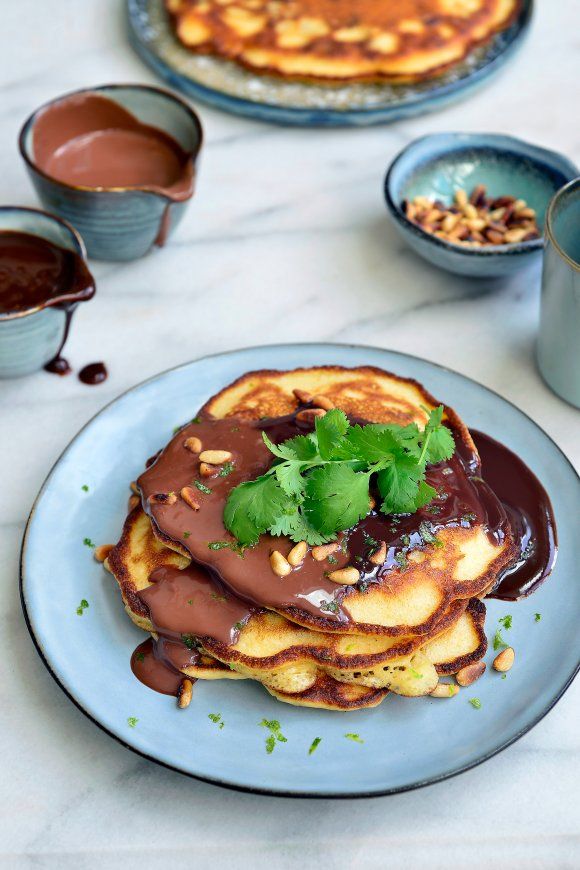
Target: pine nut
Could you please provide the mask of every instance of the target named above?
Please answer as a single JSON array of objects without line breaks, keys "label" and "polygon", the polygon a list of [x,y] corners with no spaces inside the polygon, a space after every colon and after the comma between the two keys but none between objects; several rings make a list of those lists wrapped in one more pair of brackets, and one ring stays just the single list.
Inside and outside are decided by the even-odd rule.
[{"label": "pine nut", "polygon": [[444,219],[442,223],[442,229],[445,233],[449,233],[458,223],[460,219],[459,215],[449,213]]},{"label": "pine nut", "polygon": [[381,541],[379,547],[372,554],[369,559],[371,563],[378,566],[382,565],[386,560],[387,552],[386,541]]},{"label": "pine nut", "polygon": [[152,494],[148,497],[148,501],[150,504],[173,505],[177,500],[177,496],[173,491],[168,493],[156,493]]},{"label": "pine nut", "polygon": [[467,203],[463,208],[463,211],[466,217],[473,220],[478,217],[477,209],[471,203]]},{"label": "pine nut", "polygon": [[459,189],[455,191],[455,201],[462,209],[468,202],[467,192],[463,189]]},{"label": "pine nut", "polygon": [[200,461],[203,462],[214,465],[221,465],[232,460],[232,453],[225,450],[204,450],[199,455]]},{"label": "pine nut", "polygon": [[456,675],[456,681],[460,686],[465,687],[470,685],[482,676],[486,669],[486,663],[480,660],[478,662],[468,665],[460,670]]},{"label": "pine nut", "polygon": [[369,511],[371,511],[375,509],[376,505],[376,501],[373,496],[369,496]]},{"label": "pine nut", "polygon": [[513,202],[513,208],[515,212],[521,212],[522,210],[527,208],[527,202],[522,199],[518,199]]},{"label": "pine nut", "polygon": [[273,551],[270,555],[270,563],[272,570],[277,576],[282,577],[287,576],[292,570],[292,566],[284,556],[278,551]]},{"label": "pine nut", "polygon": [[298,389],[294,389],[293,392],[294,395],[298,400],[301,404],[310,404],[312,398],[311,394],[304,390]]},{"label": "pine nut", "polygon": [[317,394],[312,397],[312,404],[317,407],[326,410],[326,411],[331,410],[335,407],[334,403],[326,397],[322,395]]},{"label": "pine nut", "polygon": [[290,551],[287,557],[288,563],[293,567],[297,567],[301,565],[306,555],[308,547],[307,542],[303,541],[296,544]]},{"label": "pine nut", "polygon": [[184,447],[194,454],[199,454],[202,449],[202,443],[200,439],[196,436],[192,436],[187,438],[184,442]]},{"label": "pine nut", "polygon": [[202,477],[209,477],[214,476],[218,471],[217,467],[201,461],[199,468],[199,472]]},{"label": "pine nut", "polygon": [[130,488],[133,493],[135,494],[139,494],[139,490],[135,481],[132,481],[130,484]]},{"label": "pine nut", "polygon": [[515,657],[515,652],[513,648],[507,647],[497,655],[493,662],[494,669],[499,672],[506,672],[510,670],[514,663]]},{"label": "pine nut", "polygon": [[430,696],[438,698],[447,698],[456,696],[459,692],[459,686],[452,683],[439,682],[435,688],[430,694]]},{"label": "pine nut", "polygon": [[183,500],[188,506],[194,510],[199,510],[200,506],[197,500],[194,490],[191,486],[186,486],[181,489],[180,495]]},{"label": "pine nut", "polygon": [[528,231],[525,229],[510,229],[505,233],[504,238],[504,243],[517,243],[521,242]]},{"label": "pine nut", "polygon": [[534,209],[528,207],[518,210],[517,209],[517,214],[518,218],[528,218],[533,219],[536,217],[536,213]]},{"label": "pine nut", "polygon": [[296,420],[300,422],[309,423],[313,423],[315,419],[323,416],[327,413],[324,409],[320,408],[309,408],[298,412],[296,415]]},{"label": "pine nut", "polygon": [[322,561],[335,552],[340,549],[340,544],[336,541],[330,543],[313,547],[311,553],[312,557],[317,561]]},{"label": "pine nut", "polygon": [[103,563],[109,555],[115,546],[111,544],[104,544],[96,547],[94,551],[94,557],[98,562]]},{"label": "pine nut", "polygon": [[503,234],[493,229],[488,228],[485,233],[485,235],[489,242],[493,244],[502,244],[504,240]]},{"label": "pine nut", "polygon": [[184,709],[188,707],[192,699],[192,694],[193,684],[191,680],[185,677],[182,681],[179,687],[177,697],[179,708]]},{"label": "pine nut", "polygon": [[490,220],[495,221],[500,220],[503,216],[505,212],[505,207],[501,207],[490,211],[489,216]]},{"label": "pine nut", "polygon": [[341,585],[354,585],[360,580],[360,572],[355,567],[345,567],[328,573],[328,578],[334,582]]}]

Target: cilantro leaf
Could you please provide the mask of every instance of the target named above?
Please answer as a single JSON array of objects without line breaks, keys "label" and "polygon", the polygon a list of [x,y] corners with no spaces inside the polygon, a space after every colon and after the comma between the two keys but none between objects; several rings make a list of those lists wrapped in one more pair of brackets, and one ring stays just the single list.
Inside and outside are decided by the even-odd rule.
[{"label": "cilantro leaf", "polygon": [[411,513],[415,511],[419,484],[423,475],[423,471],[411,457],[403,456],[397,462],[382,470],[378,473],[377,480],[379,491],[384,500],[380,508],[383,513]]},{"label": "cilantro leaf", "polygon": [[270,451],[278,458],[284,460],[293,460],[308,461],[314,459],[318,454],[318,450],[316,440],[310,435],[299,435],[278,445],[274,444],[263,430],[262,435],[264,442]]},{"label": "cilantro leaf", "polygon": [[273,522],[269,529],[270,535],[277,536],[283,535],[288,537],[295,542],[305,541],[312,546],[320,545],[328,542],[331,536],[323,535],[311,526],[297,507],[294,512],[290,514],[282,514]]},{"label": "cilantro leaf", "polygon": [[224,523],[226,527],[237,539],[242,545],[250,545],[256,543],[260,534],[266,533],[273,519],[283,514],[287,503],[287,497],[276,478],[270,475],[263,475],[255,480],[242,483],[233,489],[230,493],[224,509]]},{"label": "cilantro leaf", "polygon": [[393,434],[391,427],[375,424],[369,424],[364,426],[356,425],[351,427],[345,440],[350,450],[353,459],[357,458],[369,463],[390,464],[396,454],[402,454],[401,444]]},{"label": "cilantro leaf", "polygon": [[277,479],[281,487],[287,495],[298,498],[302,498],[304,487],[304,480],[302,476],[302,463],[296,462],[284,462],[274,466],[274,471]]},{"label": "cilantro leaf", "polygon": [[349,528],[366,516],[369,510],[369,473],[359,473],[341,463],[332,463],[314,469],[306,479],[306,496],[303,507],[304,514],[309,523],[323,535],[331,535],[335,532]]},{"label": "cilantro leaf", "polygon": [[318,443],[318,451],[323,460],[329,460],[334,457],[336,449],[340,447],[344,436],[349,428],[349,421],[344,411],[337,409],[332,409],[323,416],[315,419],[315,431]]}]

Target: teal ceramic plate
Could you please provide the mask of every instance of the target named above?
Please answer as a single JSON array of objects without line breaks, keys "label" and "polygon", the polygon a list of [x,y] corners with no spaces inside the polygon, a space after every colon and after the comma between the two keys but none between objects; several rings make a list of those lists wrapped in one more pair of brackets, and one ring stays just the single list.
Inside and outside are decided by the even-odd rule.
[{"label": "teal ceramic plate", "polygon": [[353,84],[327,87],[288,81],[268,75],[257,75],[234,63],[210,57],[197,56],[183,47],[174,35],[162,0],[127,0],[130,39],[135,49],[148,65],[173,86],[189,96],[226,111],[266,121],[305,126],[363,126],[388,122],[441,108],[450,102],[464,96],[498,70],[521,42],[531,20],[533,0],[523,0],[521,12],[514,23],[484,46],[470,53],[467,59],[435,79],[410,85],[368,84]]},{"label": "teal ceramic plate", "polygon": [[[132,389],[100,412],[74,439],[50,473],[32,510],[22,551],[22,598],[25,615],[36,647],[58,684],[87,716],[124,745],[157,762],[203,780],[245,790],[284,795],[351,797],[393,793],[432,783],[475,766],[515,741],[548,712],[570,683],[578,667],[577,627],[580,622],[579,550],[577,528],[580,494],[579,480],[563,453],[534,422],[511,404],[470,379],[412,356],[373,348],[319,344],[253,348],[201,359],[160,375]],[[196,683],[191,707],[179,711],[173,699],[153,693],[132,677],[128,657],[143,635],[126,617],[115,582],[95,561],[83,538],[102,543],[116,541],[124,517],[129,483],[142,470],[145,460],[168,440],[174,426],[187,420],[209,396],[246,371],[264,368],[286,369],[320,364],[375,365],[422,382],[432,394],[455,407],[468,424],[504,441],[532,467],[551,495],[559,528],[560,552],[553,575],[537,593],[519,604],[489,601],[488,630],[494,632],[499,617],[511,612],[514,622],[508,638],[517,651],[516,664],[504,681],[493,671],[452,700],[406,699],[391,695],[375,710],[339,713],[297,708],[273,700],[261,686],[250,681]],[[265,751],[265,730],[257,724],[264,718],[277,718],[288,741],[277,745],[272,755]],[[219,712],[225,724],[221,730],[207,716]],[[81,617],[75,612],[82,598],[90,604]],[[482,708],[474,710],[467,698],[478,695]],[[315,752],[307,754],[315,737],[323,738]],[[361,743],[344,738],[349,731],[360,735]],[[133,728],[127,723],[130,716],[138,720]]]}]

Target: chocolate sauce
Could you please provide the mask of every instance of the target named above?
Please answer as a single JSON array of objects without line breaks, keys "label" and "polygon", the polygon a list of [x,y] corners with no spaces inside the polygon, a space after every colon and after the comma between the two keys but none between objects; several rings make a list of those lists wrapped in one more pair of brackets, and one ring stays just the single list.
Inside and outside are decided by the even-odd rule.
[{"label": "chocolate sauce", "polygon": [[131,668],[134,674],[144,685],[160,693],[170,695],[177,695],[185,675],[178,669],[187,667],[196,663],[199,655],[194,651],[190,650],[182,643],[174,643],[160,638],[157,642],[154,638],[149,638],[138,646],[131,655]]},{"label": "chocolate sauce", "polygon": [[[263,442],[262,430],[276,443],[306,430],[292,415],[285,418],[255,422],[233,419],[199,421],[182,429],[138,481],[144,508],[161,531],[182,545],[191,555],[194,562],[203,566],[232,593],[251,606],[288,611],[291,618],[293,608],[330,622],[336,628],[350,619],[344,608],[353,589],[338,586],[326,576],[329,565],[308,558],[298,570],[281,579],[269,570],[269,555],[272,549],[288,552],[293,542],[283,537],[261,536],[259,543],[240,554],[223,524],[223,509],[229,491],[241,482],[255,478],[271,467],[272,455]],[[427,468],[427,481],[440,493],[436,501],[412,515],[391,517],[373,511],[352,530],[341,535],[342,550],[334,554],[336,569],[352,564],[359,569],[363,586],[378,582],[389,572],[389,585],[395,586],[401,573],[392,569],[401,567],[409,550],[423,545],[443,527],[482,525],[494,543],[499,544],[508,537],[508,553],[512,545],[506,511],[487,484],[481,479],[478,456],[457,436],[458,449],[449,462]],[[177,492],[194,481],[198,473],[199,459],[184,447],[184,441],[194,435],[213,449],[230,450],[233,466],[229,474],[202,480],[211,493],[197,492],[200,510],[195,512],[181,499],[170,505],[149,502],[149,497],[158,493]],[[368,559],[380,540],[387,541],[387,561],[378,569]]]},{"label": "chocolate sauce", "polygon": [[0,231],[0,314],[17,316],[51,307],[59,308],[65,312],[65,326],[61,343],[55,357],[45,365],[45,370],[61,376],[68,375],[71,371],[68,361],[62,357],[62,351],[68,337],[73,314],[78,303],[91,299],[95,292],[94,281],[82,257],[75,252],[64,248],[40,236],[14,231]]},{"label": "chocolate sauce", "polygon": [[105,381],[109,375],[107,369],[103,361],[89,364],[82,368],[78,374],[78,378],[84,383],[90,385],[97,385]]},{"label": "chocolate sauce", "polygon": [[159,128],[141,123],[136,117],[111,98],[91,92],[71,95],[51,104],[39,113],[34,125],[33,136],[34,157],[37,166],[48,176],[72,186],[93,189],[145,189],[161,193],[174,201],[189,199],[193,192],[193,155],[186,153],[175,139]]},{"label": "chocolate sauce", "polygon": [[505,446],[487,435],[478,431],[470,430],[480,456],[483,478],[501,501],[508,517],[519,551],[516,562],[504,572],[498,584],[488,597],[504,600],[517,600],[534,592],[553,570],[557,555],[557,531],[552,507],[549,497],[539,480],[522,460]]}]

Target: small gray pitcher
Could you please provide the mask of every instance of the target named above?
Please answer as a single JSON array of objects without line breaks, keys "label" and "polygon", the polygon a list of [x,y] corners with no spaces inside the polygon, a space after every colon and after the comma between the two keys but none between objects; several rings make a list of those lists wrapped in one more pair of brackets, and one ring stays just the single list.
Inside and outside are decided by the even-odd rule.
[{"label": "small gray pitcher", "polygon": [[580,177],[571,181],[556,193],[547,209],[545,229],[545,249],[543,267],[540,326],[537,355],[540,372],[550,388],[567,401],[580,408]]}]

